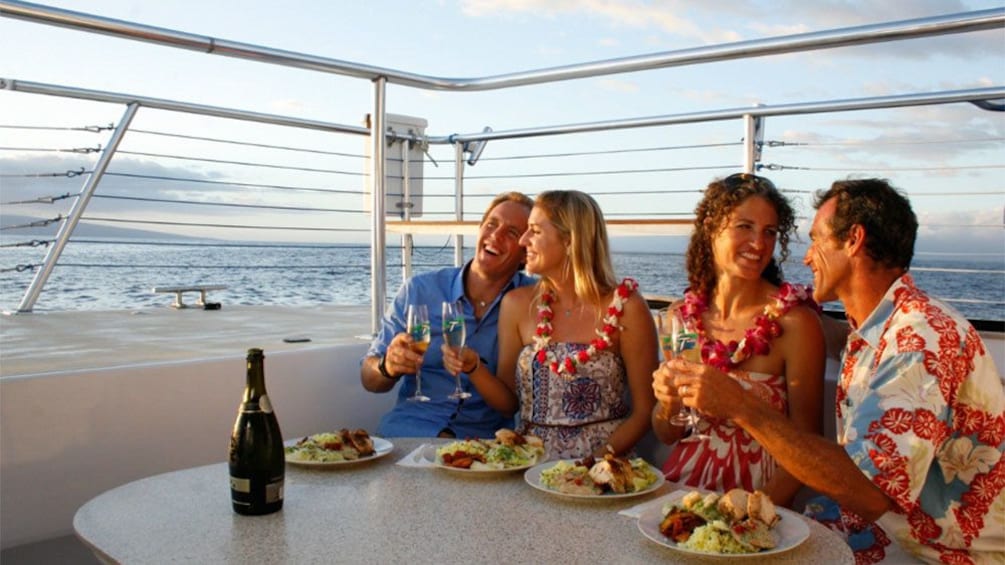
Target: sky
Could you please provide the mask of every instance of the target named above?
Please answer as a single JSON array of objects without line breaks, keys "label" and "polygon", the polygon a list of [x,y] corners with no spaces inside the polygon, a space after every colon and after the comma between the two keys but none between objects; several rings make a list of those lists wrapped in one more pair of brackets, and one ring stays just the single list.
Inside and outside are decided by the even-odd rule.
[{"label": "sky", "polygon": [[[170,2],[50,0],[47,5],[163,28],[431,76],[473,78],[777,36],[1000,7],[1000,2],[943,0],[853,1],[696,1],[578,0],[340,1],[174,0]],[[387,112],[424,119],[428,136],[507,130],[737,108],[1005,85],[1005,30],[996,30],[605,76],[486,92],[443,92],[388,85]],[[140,109],[119,151],[87,212],[87,217],[311,228],[260,231],[109,222],[124,227],[173,231],[204,237],[331,242],[366,241],[364,138]],[[922,223],[919,252],[1005,255],[1005,182],[1005,115],[962,104],[769,118],[765,123],[764,173],[794,199],[804,232],[812,215],[811,193],[849,175],[886,177],[909,194]],[[373,91],[369,81],[229,58],[0,17],[0,77],[173,100],[359,126],[372,107]],[[593,193],[609,217],[669,217],[689,215],[708,181],[741,170],[743,123],[730,121],[489,142],[479,162],[465,171],[465,218],[476,220],[490,196],[502,190],[578,189]],[[2,91],[0,103],[0,213],[48,217],[67,210],[72,198],[45,205],[11,202],[80,191],[82,177],[25,177],[94,166],[95,156],[42,149],[107,145],[108,133],[34,129],[116,124],[124,113],[120,105]],[[424,218],[449,220],[454,186],[453,147],[433,144],[423,168]],[[209,141],[206,137],[280,146],[279,150]],[[122,196],[202,202],[195,206],[126,199]],[[679,246],[670,239],[645,238],[641,247]],[[279,210],[278,206],[315,208],[311,212]],[[290,187],[336,189],[332,194]]]}]

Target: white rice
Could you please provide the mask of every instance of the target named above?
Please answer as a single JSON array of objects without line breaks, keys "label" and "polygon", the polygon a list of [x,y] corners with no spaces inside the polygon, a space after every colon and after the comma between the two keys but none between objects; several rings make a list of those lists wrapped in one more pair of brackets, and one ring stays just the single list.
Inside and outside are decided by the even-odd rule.
[{"label": "white rice", "polygon": [[717,528],[714,522],[695,529],[688,540],[679,544],[682,547],[706,553],[723,554],[734,554],[757,553],[756,549],[747,548],[738,542],[728,530],[721,529],[725,524]]}]

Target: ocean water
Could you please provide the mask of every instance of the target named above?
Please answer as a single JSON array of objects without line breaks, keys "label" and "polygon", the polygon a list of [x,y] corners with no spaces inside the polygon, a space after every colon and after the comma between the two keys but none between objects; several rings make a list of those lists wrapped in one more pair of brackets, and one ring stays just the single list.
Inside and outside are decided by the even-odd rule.
[{"label": "ocean water", "polygon": [[[152,293],[151,287],[200,283],[227,285],[227,290],[211,292],[209,300],[225,304],[307,306],[321,304],[368,304],[370,300],[370,251],[365,247],[215,244],[209,247],[191,242],[139,241],[126,244],[87,240],[68,244],[35,305],[35,311],[81,310],[116,310],[168,306],[174,295]],[[1005,257],[988,260],[917,257],[912,270],[918,285],[950,303],[971,319],[1005,320]],[[613,257],[617,274],[637,279],[644,294],[678,296],[686,286],[683,254],[616,252]],[[15,311],[35,273],[31,270],[16,271],[18,265],[41,264],[45,248],[0,247],[0,310]],[[417,248],[413,251],[413,273],[452,265],[453,247]],[[387,248],[387,295],[392,297],[402,281],[401,250],[397,247]],[[783,267],[788,281],[812,283],[811,273],[800,263],[801,254],[795,253]],[[841,310],[839,303],[825,305],[829,309]]]}]

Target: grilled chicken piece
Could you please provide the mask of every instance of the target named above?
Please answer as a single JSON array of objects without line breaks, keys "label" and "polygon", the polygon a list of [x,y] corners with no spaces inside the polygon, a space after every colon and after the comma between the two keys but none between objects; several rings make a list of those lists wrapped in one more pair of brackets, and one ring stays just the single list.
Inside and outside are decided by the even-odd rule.
[{"label": "grilled chicken piece", "polygon": [[603,461],[598,462],[590,468],[589,474],[591,478],[595,483],[608,486],[613,492],[621,494],[630,492],[633,488],[634,471],[629,461],[607,454]]},{"label": "grilled chicken piece", "polygon": [[755,519],[765,524],[771,529],[780,518],[775,509],[773,502],[768,495],[761,491],[757,490],[747,498],[747,513],[750,518]]},{"label": "grilled chicken piece", "polygon": [[522,445],[526,442],[525,438],[518,433],[510,429],[502,428],[495,433],[495,438],[501,445],[510,446]]},{"label": "grilled chicken piece", "polygon": [[372,440],[366,430],[362,429],[356,429],[348,434],[349,438],[349,443],[359,452],[360,456],[366,456],[373,455],[375,451]]},{"label": "grilled chicken piece", "polygon": [[726,517],[729,522],[736,522],[742,520],[747,514],[747,502],[749,494],[743,488],[734,488],[723,495],[719,500],[717,504],[718,511]]}]

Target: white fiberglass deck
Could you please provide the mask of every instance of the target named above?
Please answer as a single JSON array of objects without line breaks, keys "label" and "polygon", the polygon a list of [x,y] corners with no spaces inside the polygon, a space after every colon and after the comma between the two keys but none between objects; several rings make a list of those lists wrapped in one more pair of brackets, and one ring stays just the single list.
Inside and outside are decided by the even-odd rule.
[{"label": "white fiberglass deck", "polygon": [[[0,378],[45,373],[219,357],[243,356],[249,347],[258,347],[270,352],[310,348],[318,346],[368,342],[370,330],[370,307],[333,305],[302,307],[270,306],[230,306],[225,304],[221,310],[158,308],[114,311],[33,312],[0,317]],[[306,342],[285,343],[285,338],[309,338]]]}]

